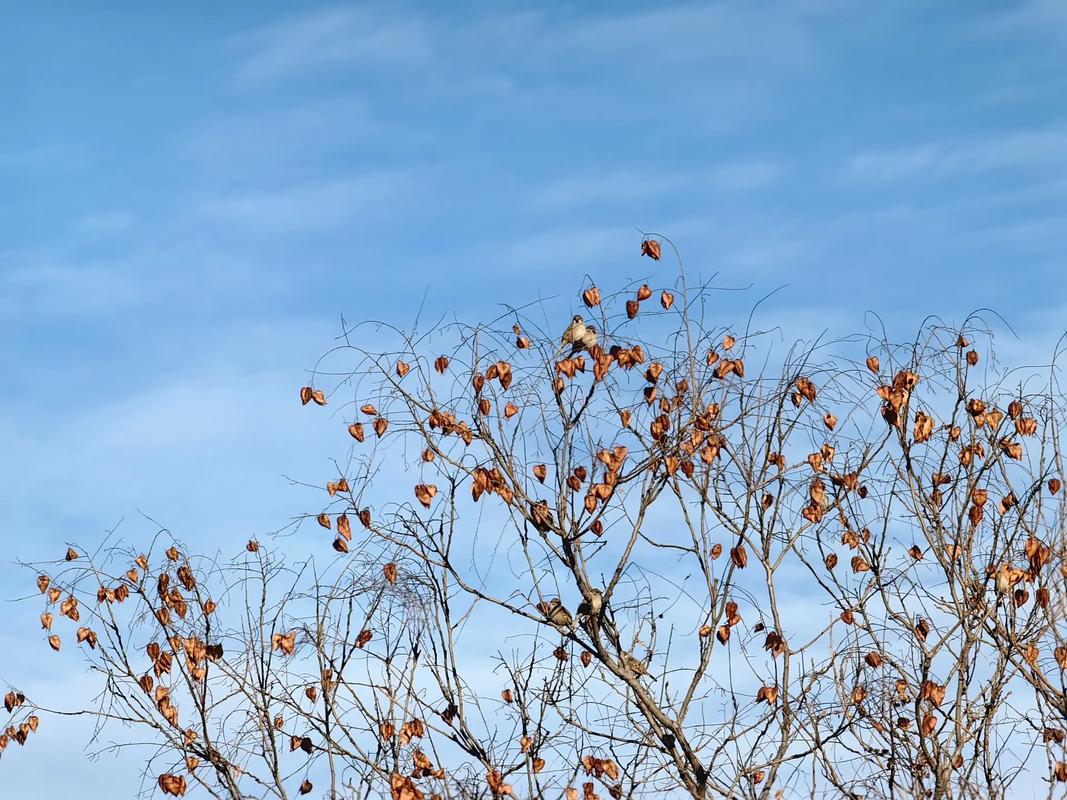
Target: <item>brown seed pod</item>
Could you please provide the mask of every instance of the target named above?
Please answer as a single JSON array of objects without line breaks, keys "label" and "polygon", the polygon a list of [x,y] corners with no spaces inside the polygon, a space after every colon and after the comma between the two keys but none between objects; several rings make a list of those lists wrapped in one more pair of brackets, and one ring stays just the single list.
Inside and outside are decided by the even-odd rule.
[{"label": "brown seed pod", "polygon": [[646,239],[642,241],[641,248],[641,255],[646,256],[655,261],[660,261],[662,253],[660,242],[654,239]]}]

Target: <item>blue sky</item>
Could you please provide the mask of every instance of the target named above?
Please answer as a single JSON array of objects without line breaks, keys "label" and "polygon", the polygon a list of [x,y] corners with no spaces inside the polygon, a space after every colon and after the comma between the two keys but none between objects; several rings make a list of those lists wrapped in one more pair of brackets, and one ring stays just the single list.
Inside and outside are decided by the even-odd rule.
[{"label": "blue sky", "polygon": [[[128,540],[151,534],[148,514],[201,548],[229,551],[248,534],[275,530],[312,501],[283,475],[316,483],[346,446],[341,427],[296,405],[296,389],[346,318],[410,323],[425,292],[428,310],[472,319],[495,313],[499,304],[553,296],[561,320],[568,319],[585,274],[606,288],[647,274],[652,265],[637,258],[638,228],[666,232],[680,245],[691,272],[761,293],[787,284],[762,310],[765,325],[782,325],[787,337],[861,330],[872,310],[903,338],[929,313],[958,321],[976,307],[997,309],[1019,334],[1002,342],[1008,357],[1040,362],[1067,325],[1067,5],[1054,0],[1026,2],[562,3],[297,4],[259,1],[252,3],[0,3],[0,188],[0,392],[2,599],[21,597],[33,578],[6,561],[56,556],[70,539],[93,544],[118,522]],[[82,748],[85,729],[59,722],[43,727],[39,744],[4,761],[4,787],[31,782],[39,792],[108,787],[132,762],[103,766],[79,758],[54,771],[50,748]],[[4,679],[79,686],[74,661],[42,660],[35,606],[3,604]]]}]

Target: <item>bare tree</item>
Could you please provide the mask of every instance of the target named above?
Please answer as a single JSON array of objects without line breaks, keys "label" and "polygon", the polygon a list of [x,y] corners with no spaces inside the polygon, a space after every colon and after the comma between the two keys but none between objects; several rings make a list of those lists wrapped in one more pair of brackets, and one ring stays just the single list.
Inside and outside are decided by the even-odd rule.
[{"label": "bare tree", "polygon": [[[1063,796],[1067,575],[1061,432],[1064,409],[1055,368],[1008,371],[995,365],[991,334],[978,314],[956,329],[932,322],[905,346],[873,334],[795,344],[782,353],[780,331],[716,325],[724,296],[709,286],[690,287],[681,268],[667,288],[582,289],[584,311],[564,327],[545,303],[509,308],[487,324],[447,322],[405,332],[374,322],[347,328],[300,393],[304,404],[339,406],[352,443],[348,459],[326,483],[324,504],[293,524],[298,536],[318,524],[330,537],[308,541],[311,557],[291,563],[255,540],[232,562],[195,557],[164,534],[145,555],[114,545],[38,569],[52,648],[62,647],[55,625],[70,622],[101,688],[98,706],[79,712],[133,726],[151,741],[144,790],[231,798],[292,796],[423,798],[657,796],[760,798],[803,796],[951,798],[1003,797],[1019,774],[1044,775],[1049,796]],[[42,713],[50,703],[12,694],[15,714]],[[641,252],[660,263],[662,239],[647,237]],[[37,721],[11,733],[24,742]]]}]

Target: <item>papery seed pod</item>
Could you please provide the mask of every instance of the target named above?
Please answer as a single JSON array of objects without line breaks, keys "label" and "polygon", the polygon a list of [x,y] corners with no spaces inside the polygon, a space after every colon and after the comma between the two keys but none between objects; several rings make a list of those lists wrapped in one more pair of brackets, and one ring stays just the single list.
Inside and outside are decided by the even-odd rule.
[{"label": "papery seed pod", "polygon": [[762,686],[758,691],[756,697],[756,702],[765,702],[769,705],[774,705],[777,701],[779,693],[779,690],[777,686]]},{"label": "papery seed pod", "polygon": [[646,239],[642,241],[641,250],[641,255],[646,256],[655,261],[659,261],[661,258],[661,246],[658,240],[652,239]]},{"label": "papery seed pod", "polygon": [[664,290],[661,294],[661,298],[660,303],[664,310],[670,310],[674,302],[674,296],[671,292]]},{"label": "papery seed pod", "polygon": [[739,569],[744,569],[747,565],[748,561],[747,552],[743,544],[738,544],[737,546],[731,549],[730,554],[731,560],[735,567]]},{"label": "papery seed pod", "polygon": [[595,286],[591,286],[584,291],[582,296],[584,304],[589,308],[599,305],[601,301],[601,297],[600,290]]},{"label": "papery seed pod", "polygon": [[931,629],[929,622],[927,620],[920,618],[916,624],[914,629],[916,635],[921,641],[925,641]]},{"label": "papery seed pod", "polygon": [[927,737],[931,735],[934,731],[936,729],[937,723],[936,717],[931,713],[924,716],[921,727],[921,732],[922,736]]},{"label": "papery seed pod", "polygon": [[429,508],[432,500],[437,492],[437,486],[430,484],[418,484],[415,488],[415,495],[418,500],[425,508]]}]

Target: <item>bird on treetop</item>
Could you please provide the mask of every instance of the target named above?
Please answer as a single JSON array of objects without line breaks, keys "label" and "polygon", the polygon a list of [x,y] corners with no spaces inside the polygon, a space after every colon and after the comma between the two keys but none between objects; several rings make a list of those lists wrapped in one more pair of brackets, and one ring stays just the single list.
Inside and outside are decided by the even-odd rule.
[{"label": "bird on treetop", "polygon": [[561,337],[561,346],[558,352],[562,353],[569,345],[571,349],[570,355],[572,356],[583,350],[590,351],[598,345],[598,336],[593,326],[586,323],[580,315],[575,315]]}]

